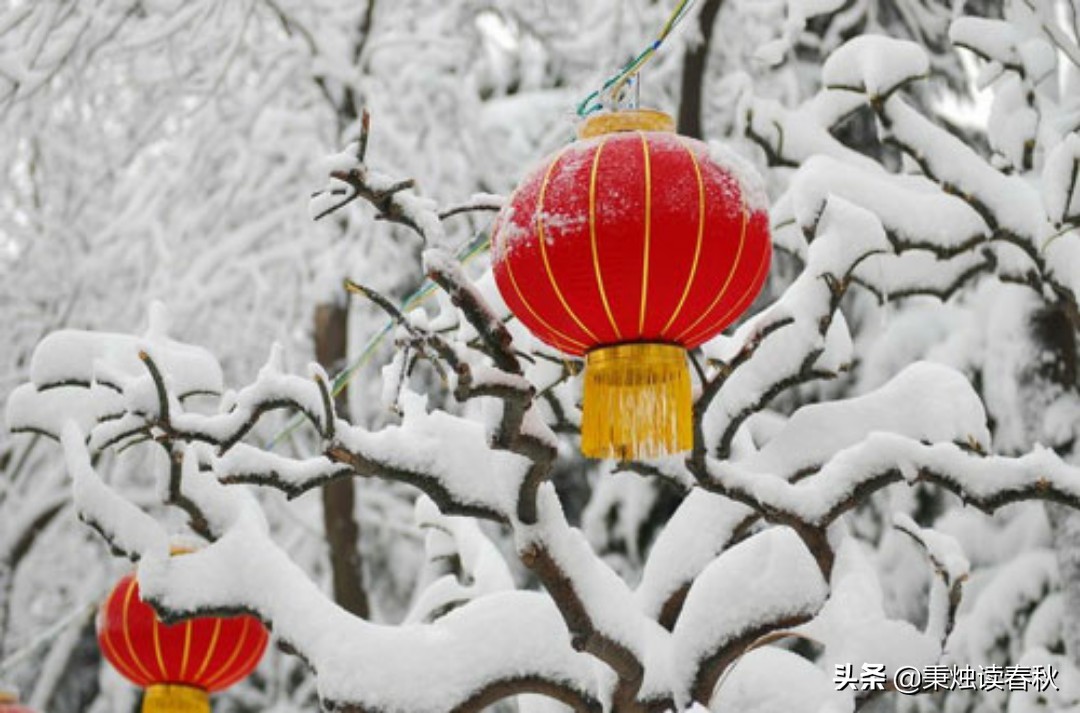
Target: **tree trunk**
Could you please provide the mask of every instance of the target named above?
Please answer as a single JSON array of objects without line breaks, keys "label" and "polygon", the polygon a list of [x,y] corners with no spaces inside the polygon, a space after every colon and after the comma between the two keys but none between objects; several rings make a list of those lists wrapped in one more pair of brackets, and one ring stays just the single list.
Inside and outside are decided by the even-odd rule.
[{"label": "tree trunk", "polygon": [[678,112],[677,129],[678,133],[689,137],[701,139],[703,135],[702,120],[703,85],[714,24],[723,0],[706,0],[699,14],[700,42],[685,51],[681,83],[680,103]]},{"label": "tree trunk", "polygon": [[[1077,334],[1080,324],[1075,305],[1065,301],[1036,313],[1032,330],[1035,343],[1046,357],[1038,366],[1038,376],[1043,382],[1046,390],[1058,399],[1080,399]],[[1064,610],[1062,636],[1066,651],[1075,666],[1080,667],[1080,512],[1061,504],[1046,504],[1051,527],[1053,544],[1058,560],[1062,587],[1066,602]],[[1075,463],[1078,455],[1076,439],[1063,443],[1054,443],[1047,434],[1039,433],[1039,440],[1059,453],[1063,459]],[[1041,418],[1044,412],[1040,408],[1034,417]]]},{"label": "tree trunk", "polygon": [[[360,528],[354,512],[355,504],[354,481],[350,478],[340,478],[322,487],[321,493],[325,534],[327,538],[335,601],[348,611],[363,618],[369,617],[369,604],[363,580],[363,564],[359,550]],[[347,352],[347,308],[342,305],[326,303],[317,306],[315,312],[315,340],[316,360],[331,374],[344,363]],[[335,406],[340,417],[347,417],[345,391],[337,396]]]}]

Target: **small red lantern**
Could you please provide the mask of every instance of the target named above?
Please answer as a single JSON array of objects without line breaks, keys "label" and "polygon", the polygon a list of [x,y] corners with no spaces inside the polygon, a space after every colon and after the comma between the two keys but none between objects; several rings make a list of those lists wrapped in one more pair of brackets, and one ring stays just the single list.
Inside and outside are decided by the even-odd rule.
[{"label": "small red lantern", "polygon": [[0,689],[0,713],[37,713],[32,709],[20,704],[18,697],[15,693],[4,689]]},{"label": "small red lantern", "polygon": [[209,693],[221,690],[243,679],[255,669],[267,647],[268,633],[264,626],[253,616],[219,617],[197,617],[172,625],[159,622],[152,608],[141,600],[136,579],[131,574],[121,579],[103,603],[97,621],[99,645],[106,659],[129,681],[146,689],[142,713],[210,713]]},{"label": "small red lantern", "polygon": [[579,139],[549,159],[521,183],[497,219],[493,232],[493,268],[498,288],[511,311],[539,339],[565,353],[586,358],[584,402],[581,430],[583,452],[590,457],[647,457],[689,449],[692,444],[690,379],[684,352],[715,336],[748,308],[766,280],[771,254],[766,207],[740,179],[740,173],[715,161],[704,143],[676,135],[671,117],[656,111],[639,110],[606,114],[589,119],[580,127]]}]

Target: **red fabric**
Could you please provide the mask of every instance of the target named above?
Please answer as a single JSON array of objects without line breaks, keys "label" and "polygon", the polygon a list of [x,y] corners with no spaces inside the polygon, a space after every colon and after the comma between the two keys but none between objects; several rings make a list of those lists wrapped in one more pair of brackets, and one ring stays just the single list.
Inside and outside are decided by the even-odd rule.
[{"label": "red fabric", "polygon": [[17,703],[8,703],[0,702],[0,713],[35,713],[37,712],[30,708]]},{"label": "red fabric", "polygon": [[125,678],[142,687],[163,683],[187,685],[212,692],[224,689],[248,676],[257,665],[267,646],[269,633],[258,620],[250,616],[224,617],[198,617],[172,625],[164,625],[158,621],[152,609],[140,599],[138,585],[132,576],[125,576],[116,586],[104,602],[99,612],[97,624],[99,644],[104,656]]},{"label": "red fabric", "polygon": [[[729,171],[710,160],[705,144],[664,132],[625,132],[575,142],[524,179],[496,221],[493,233],[494,275],[509,309],[541,340],[576,357],[597,346],[639,341],[677,343],[691,349],[717,334],[748,308],[765,281],[771,256],[767,213],[745,206],[739,183]],[[700,219],[703,194],[704,222]]]}]

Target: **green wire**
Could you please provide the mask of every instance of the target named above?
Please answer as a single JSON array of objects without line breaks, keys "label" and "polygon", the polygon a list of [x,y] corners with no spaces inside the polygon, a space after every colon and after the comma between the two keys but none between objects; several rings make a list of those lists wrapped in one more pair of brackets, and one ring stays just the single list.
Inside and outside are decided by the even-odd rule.
[{"label": "green wire", "polygon": [[[370,338],[359,355],[331,380],[331,394],[337,397],[346,387],[359,370],[368,363],[384,339],[392,330],[396,322],[390,318],[379,331]],[[462,264],[467,264],[475,258],[488,250],[490,246],[489,236],[485,233],[481,232],[458,250],[455,256]],[[401,314],[406,314],[425,302],[435,291],[437,285],[429,279],[425,279],[419,288],[405,298],[400,307]],[[304,420],[304,415],[296,414],[285,427],[266,444],[266,449],[271,449],[301,426]]]},{"label": "green wire", "polygon": [[603,108],[602,102],[598,98],[614,88],[613,94],[620,94],[623,86],[634,78],[641,69],[652,57],[675,28],[685,16],[693,4],[693,0],[681,0],[667,20],[653,43],[624,65],[619,72],[607,79],[600,89],[595,90],[579,103],[577,110],[579,116],[584,117]]},{"label": "green wire", "polygon": [[[620,71],[605,81],[601,88],[591,93],[578,105],[577,112],[581,118],[601,109],[603,104],[596,99],[614,87],[618,93],[624,85],[631,80],[652,57],[685,16],[695,0],[680,0],[653,42],[623,66]],[[370,339],[356,359],[332,379],[332,395],[337,396],[344,390],[358,371],[368,363],[381,343],[394,327],[394,320],[389,321]],[[458,260],[465,264],[489,249],[489,237],[481,232],[455,254]],[[434,292],[436,285],[426,278],[422,285],[404,300],[400,308],[401,313],[407,313],[423,303]],[[285,428],[270,440],[266,447],[271,450],[283,439],[295,431],[303,422],[303,416],[298,414],[292,418]]]}]

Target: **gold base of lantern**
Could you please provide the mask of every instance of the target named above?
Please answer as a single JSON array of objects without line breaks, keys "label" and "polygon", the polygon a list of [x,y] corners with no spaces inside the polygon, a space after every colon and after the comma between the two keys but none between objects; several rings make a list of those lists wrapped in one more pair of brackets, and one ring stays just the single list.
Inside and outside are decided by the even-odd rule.
[{"label": "gold base of lantern", "polygon": [[210,713],[211,709],[208,693],[201,689],[189,686],[168,684],[150,685],[146,690],[141,709],[142,713]]},{"label": "gold base of lantern", "polygon": [[587,353],[586,361],[581,437],[582,452],[588,457],[627,460],[654,457],[690,450],[692,443],[691,385],[685,350],[677,345],[649,343],[632,343],[600,348]]}]

